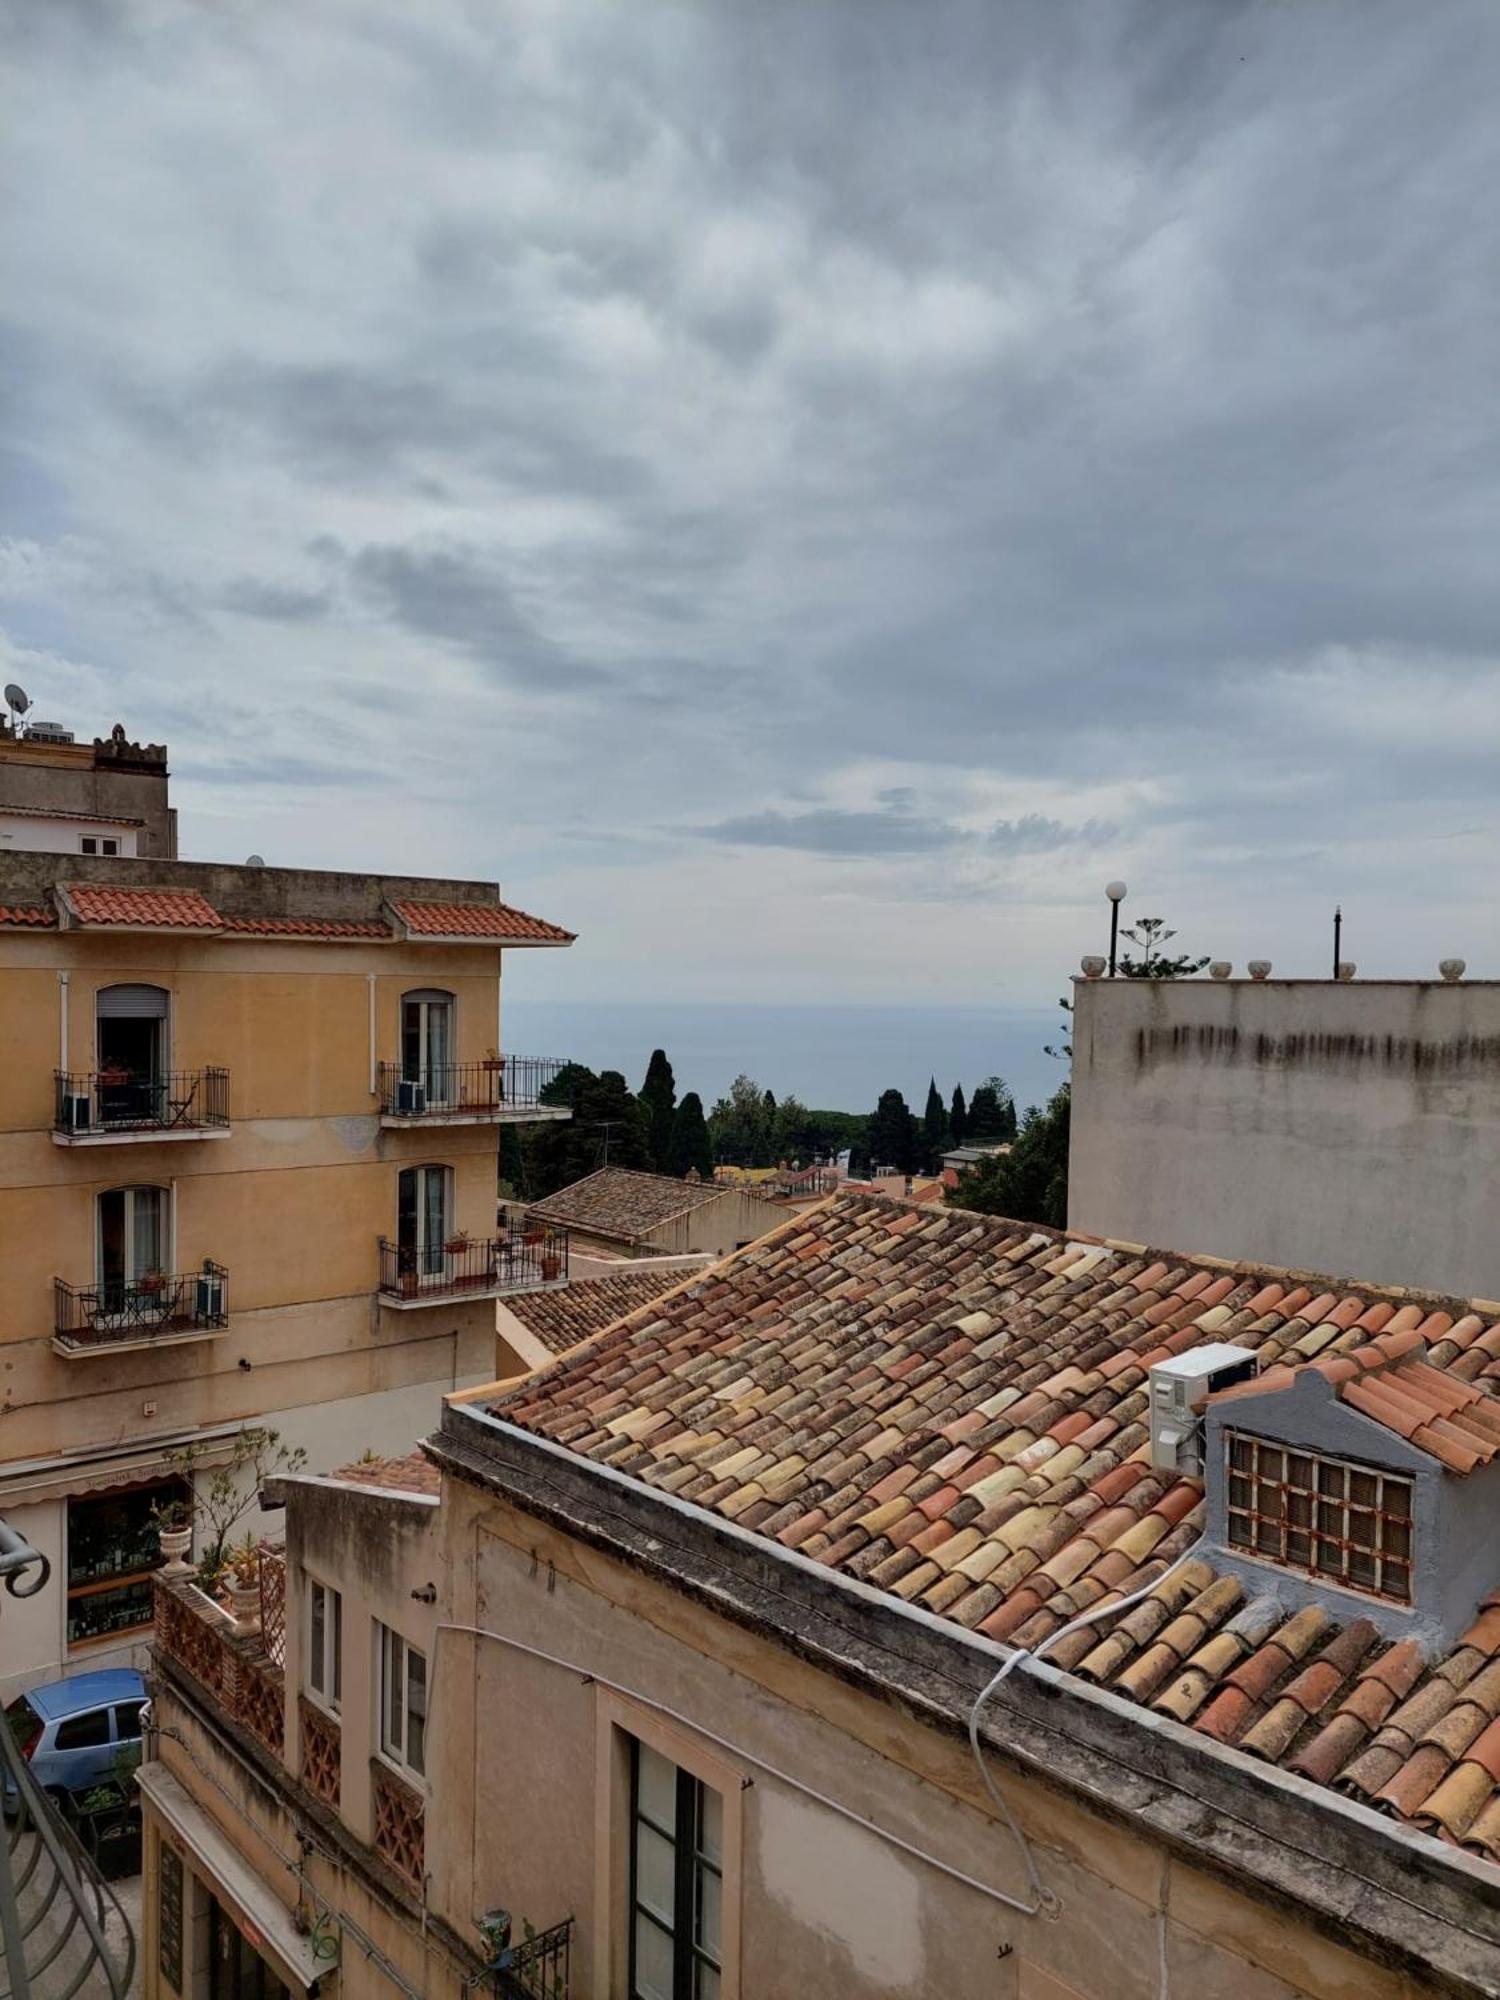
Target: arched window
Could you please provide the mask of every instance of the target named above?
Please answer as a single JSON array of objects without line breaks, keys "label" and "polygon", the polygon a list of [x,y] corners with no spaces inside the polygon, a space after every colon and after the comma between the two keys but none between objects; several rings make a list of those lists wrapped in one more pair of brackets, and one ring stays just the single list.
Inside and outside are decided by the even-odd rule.
[{"label": "arched window", "polygon": [[445,1272],[444,1245],[450,1234],[449,1220],[452,1209],[452,1173],[448,1165],[424,1164],[401,1169],[398,1182],[398,1223],[397,1238],[400,1268],[403,1273],[416,1272],[419,1276],[438,1277]]},{"label": "arched window", "polygon": [[170,1268],[170,1191],[155,1185],[132,1185],[106,1190],[97,1197],[97,1278],[102,1310],[109,1313],[123,1312],[152,1296],[152,1289]]},{"label": "arched window", "polygon": [[453,993],[438,989],[419,989],[403,994],[401,1005],[401,1080],[422,1094],[426,1107],[450,1103],[456,1098],[454,1058],[454,1021],[455,1003]]}]

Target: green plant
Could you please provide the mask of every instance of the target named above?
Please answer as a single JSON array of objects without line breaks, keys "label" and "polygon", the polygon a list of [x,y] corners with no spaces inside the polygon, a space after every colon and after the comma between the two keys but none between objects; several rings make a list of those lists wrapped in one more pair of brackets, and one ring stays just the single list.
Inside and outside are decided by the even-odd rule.
[{"label": "green plant", "polygon": [[193,1506],[191,1500],[183,1496],[175,1496],[165,1501],[153,1503],[150,1509],[150,1521],[159,1532],[178,1532],[191,1526],[193,1521]]},{"label": "green plant", "polygon": [[220,1582],[230,1562],[230,1542],[234,1529],[258,1507],[260,1490],[271,1477],[299,1472],[306,1463],[306,1450],[285,1445],[278,1432],[261,1426],[246,1426],[236,1435],[226,1462],[206,1470],[202,1461],[217,1448],[207,1444],[190,1444],[167,1456],[168,1466],[192,1486],[191,1516],[199,1543],[198,1575],[202,1586],[211,1590]]},{"label": "green plant", "polygon": [[236,1586],[244,1591],[252,1588],[258,1580],[260,1564],[260,1550],[256,1538],[248,1532],[243,1538],[226,1552],[228,1565],[233,1574]]}]

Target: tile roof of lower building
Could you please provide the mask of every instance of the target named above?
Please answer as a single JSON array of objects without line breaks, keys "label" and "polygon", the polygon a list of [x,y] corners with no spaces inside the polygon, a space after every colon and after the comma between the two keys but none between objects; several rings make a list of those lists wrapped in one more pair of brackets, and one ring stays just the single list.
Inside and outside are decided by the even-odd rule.
[{"label": "tile roof of lower building", "polygon": [[62,892],[71,914],[79,924],[150,929],[219,930],[222,921],[217,910],[201,895],[194,891],[159,888],[129,888],[88,883],[69,883]]},{"label": "tile roof of lower building", "polygon": [[679,1265],[661,1269],[648,1264],[610,1275],[574,1280],[562,1287],[518,1294],[504,1301],[506,1307],[551,1353],[562,1353],[695,1275]]},{"label": "tile roof of lower building", "polygon": [[387,1490],[437,1496],[441,1489],[441,1477],[438,1467],[419,1450],[401,1457],[389,1459],[366,1459],[340,1468],[329,1476],[338,1480]]},{"label": "tile roof of lower building", "polygon": [[289,917],[236,916],[226,915],[222,921],[225,933],[266,937],[310,938],[337,941],[392,940],[393,934],[388,924],[378,920],[369,921]]},{"label": "tile roof of lower building", "polygon": [[848,1192],[801,1216],[667,1297],[643,1307],[489,1406],[499,1418],[1001,1643],[1037,1647],[1079,1615],[1144,1589],[1151,1593],[1119,1618],[1067,1634],[1048,1655],[1056,1665],[1182,1724],[1500,1862],[1500,1591],[1486,1599],[1454,1648],[1429,1659],[1416,1639],[1382,1640],[1369,1620],[1313,1606],[1290,1612],[1276,1599],[1274,1570],[1262,1596],[1200,1559],[1164,1574],[1199,1539],[1205,1511],[1201,1483],[1150,1466],[1146,1376],[1153,1363],[1206,1342],[1240,1344],[1269,1368],[1356,1355],[1383,1337],[1385,1362],[1428,1370],[1500,1410],[1500,1319],[1445,1300],[1089,1240],[967,1212]]},{"label": "tile roof of lower building", "polygon": [[56,928],[58,920],[55,909],[48,905],[38,904],[0,904],[0,928]]},{"label": "tile roof of lower building", "polygon": [[411,935],[481,942],[507,942],[571,944],[577,935],[506,904],[400,901],[390,906]]},{"label": "tile roof of lower building", "polygon": [[[606,1167],[531,1205],[531,1212],[564,1226],[627,1242],[638,1242],[669,1221],[718,1199],[760,1200],[747,1189],[728,1188],[712,1181],[691,1181],[618,1167]],[[763,1201],[768,1229],[780,1219],[780,1211]]]}]

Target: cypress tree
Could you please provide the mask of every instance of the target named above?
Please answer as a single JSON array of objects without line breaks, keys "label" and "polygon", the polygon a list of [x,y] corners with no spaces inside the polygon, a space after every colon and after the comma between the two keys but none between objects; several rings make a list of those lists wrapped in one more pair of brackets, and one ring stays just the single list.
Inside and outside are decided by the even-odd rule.
[{"label": "cypress tree", "polygon": [[683,1177],[691,1170],[696,1170],[704,1180],[713,1178],[713,1153],[701,1099],[696,1092],[689,1092],[683,1097],[674,1114],[669,1157],[669,1170],[674,1176]]},{"label": "cypress tree", "polygon": [[964,1145],[968,1129],[968,1114],[962,1085],[955,1085],[949,1115],[949,1124],[952,1146],[956,1148]]},{"label": "cypress tree", "polygon": [[672,1137],[676,1104],[675,1080],[672,1067],[663,1050],[658,1047],[651,1055],[639,1100],[647,1121],[651,1165],[660,1173],[671,1172]]},{"label": "cypress tree", "polygon": [[923,1140],[929,1169],[936,1165],[942,1153],[948,1147],[950,1130],[948,1114],[933,1077],[930,1081],[923,1119]]}]

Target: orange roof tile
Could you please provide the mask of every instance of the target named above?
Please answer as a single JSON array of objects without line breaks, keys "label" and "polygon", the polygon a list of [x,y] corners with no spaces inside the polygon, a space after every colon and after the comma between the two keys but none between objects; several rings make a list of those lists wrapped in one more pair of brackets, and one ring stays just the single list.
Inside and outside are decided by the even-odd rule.
[{"label": "orange roof tile", "polygon": [[222,922],[225,933],[269,937],[309,938],[335,941],[392,940],[394,935],[388,923],[378,920],[363,921],[315,918],[244,916],[225,915]]},{"label": "orange roof tile", "polygon": [[390,905],[410,935],[480,942],[514,942],[564,945],[573,943],[576,934],[502,903],[449,903],[402,901]]},{"label": "orange roof tile", "polygon": [[67,904],[79,924],[164,929],[218,930],[222,925],[218,911],[198,892],[172,889],[129,888],[89,883],[71,883],[62,890]]},{"label": "orange roof tile", "polygon": [[437,1496],[441,1489],[441,1475],[438,1467],[419,1450],[398,1458],[362,1460],[338,1469],[330,1476],[339,1480],[388,1490]]},{"label": "orange roof tile", "polygon": [[1370,1621],[1313,1605],[1288,1614],[1271,1594],[1249,1598],[1240,1580],[1198,1559],[1156,1582],[1202,1531],[1202,1486],[1150,1467],[1146,1371],[1153,1357],[1206,1342],[1236,1342],[1285,1375],[1357,1356],[1358,1380],[1395,1382],[1420,1433],[1459,1428],[1465,1452],[1485,1451],[1500,1420],[1500,1340],[1484,1349],[1478,1315],[1427,1314],[1442,1336],[1427,1349],[1370,1307],[1389,1303],[1374,1287],[1348,1298],[1318,1363],[1299,1352],[1313,1295],[1265,1271],[1066,1240],[1039,1227],[847,1190],[590,1340],[490,1405],[497,1417],[968,1629],[1031,1648],[1080,1614],[1145,1587],[1150,1594],[1122,1616],[1069,1634],[1051,1656],[1056,1664],[1218,1741],[1459,1840],[1500,1863],[1500,1759],[1489,1727],[1500,1719],[1500,1591],[1444,1659],[1427,1659],[1416,1640],[1383,1641]]},{"label": "orange roof tile", "polygon": [[0,904],[0,928],[55,928],[57,924],[56,912],[51,906],[40,904]]}]

